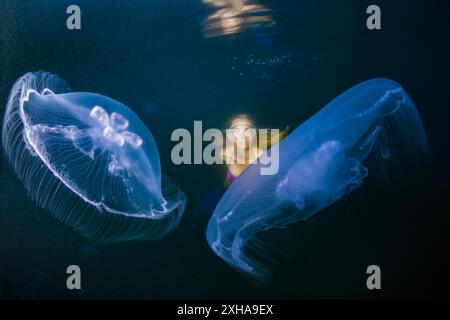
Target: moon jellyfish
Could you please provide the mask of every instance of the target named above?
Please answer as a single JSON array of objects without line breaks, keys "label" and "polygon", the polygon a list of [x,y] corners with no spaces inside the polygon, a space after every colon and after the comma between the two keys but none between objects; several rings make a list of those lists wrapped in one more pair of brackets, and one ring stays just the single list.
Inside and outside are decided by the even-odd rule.
[{"label": "moon jellyfish", "polygon": [[267,252],[263,252],[263,243],[260,238],[262,231],[273,228],[282,228],[295,222],[307,220],[317,213],[335,203],[360,186],[368,174],[368,168],[362,163],[370,154],[379,151],[380,159],[387,159],[391,156],[388,144],[399,142],[405,150],[417,156],[426,154],[428,149],[425,134],[420,117],[412,101],[405,91],[395,82],[383,79],[377,79],[362,83],[345,92],[304,123],[278,144],[279,150],[279,171],[272,175],[262,175],[260,169],[264,165],[260,158],[248,167],[231,185],[218,204],[207,227],[207,241],[214,252],[230,265],[261,280],[271,277],[267,265]]},{"label": "moon jellyfish", "polygon": [[43,208],[96,243],[105,243],[132,240],[148,240],[160,238],[176,227],[184,211],[186,198],[173,181],[161,173],[159,154],[154,140],[149,130],[133,111],[120,102],[96,93],[70,92],[67,84],[55,75],[43,72],[25,74],[14,85],[10,94],[3,123],[3,148],[17,175],[27,189],[29,196]]}]

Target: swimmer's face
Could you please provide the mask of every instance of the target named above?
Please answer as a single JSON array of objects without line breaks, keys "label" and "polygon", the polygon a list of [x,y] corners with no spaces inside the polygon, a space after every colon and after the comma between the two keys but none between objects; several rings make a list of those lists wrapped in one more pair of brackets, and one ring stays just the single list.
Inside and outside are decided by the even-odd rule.
[{"label": "swimmer's face", "polygon": [[229,137],[233,143],[236,143],[237,147],[246,149],[250,147],[248,146],[257,139],[256,128],[253,123],[251,119],[246,116],[242,115],[234,119],[231,123],[231,129],[232,131]]}]

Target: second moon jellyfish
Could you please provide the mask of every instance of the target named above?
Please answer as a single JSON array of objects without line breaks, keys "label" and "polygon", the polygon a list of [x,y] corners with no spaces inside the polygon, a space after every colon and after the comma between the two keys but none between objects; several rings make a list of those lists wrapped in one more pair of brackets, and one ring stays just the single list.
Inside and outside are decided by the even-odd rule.
[{"label": "second moon jellyfish", "polygon": [[368,174],[368,170],[363,163],[370,153],[377,151],[386,159],[390,157],[389,143],[398,141],[404,148],[416,155],[425,154],[428,150],[426,138],[420,117],[411,99],[397,83],[384,79],[377,79],[362,83],[350,89],[330,103],[279,143],[279,171],[273,175],[261,175],[261,161],[254,162],[233,182],[215,209],[207,228],[207,240],[213,251],[230,265],[257,278],[263,279],[271,275],[264,263],[260,239],[255,242],[255,237],[259,231],[283,227],[298,221],[306,220],[323,209],[338,201],[353,190],[359,187]]},{"label": "second moon jellyfish", "polygon": [[176,227],[184,211],[186,198],[184,194],[170,178],[161,174],[159,154],[154,140],[149,130],[133,111],[120,102],[96,93],[70,92],[66,83],[55,75],[45,72],[24,74],[13,86],[7,105],[2,134],[4,150],[16,173],[24,184],[31,198],[57,218],[71,226],[93,241],[99,243],[156,239],[165,235]]}]

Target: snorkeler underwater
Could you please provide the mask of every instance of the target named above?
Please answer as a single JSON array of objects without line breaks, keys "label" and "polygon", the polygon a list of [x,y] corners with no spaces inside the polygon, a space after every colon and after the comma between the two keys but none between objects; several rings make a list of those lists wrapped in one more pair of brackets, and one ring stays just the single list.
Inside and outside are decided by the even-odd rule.
[{"label": "snorkeler underwater", "polygon": [[[0,5],[0,88],[2,121],[0,171],[0,299],[138,299],[177,300],[419,299],[448,297],[448,278],[441,275],[450,267],[448,180],[450,172],[448,75],[450,71],[448,38],[450,5],[445,0],[397,2],[381,0],[374,3],[356,0],[343,7],[338,1],[250,0],[57,1],[3,0]],[[174,315],[212,317],[223,311],[208,304],[181,303],[174,306]],[[241,308],[225,304],[225,315],[278,313],[277,305],[249,303]]]}]

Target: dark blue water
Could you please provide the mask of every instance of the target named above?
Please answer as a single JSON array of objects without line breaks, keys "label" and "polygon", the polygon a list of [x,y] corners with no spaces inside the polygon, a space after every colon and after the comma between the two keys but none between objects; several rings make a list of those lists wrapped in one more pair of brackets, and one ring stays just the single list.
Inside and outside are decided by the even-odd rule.
[{"label": "dark blue water", "polygon": [[[365,10],[372,1],[259,1],[272,9],[277,26],[272,30],[247,32],[232,37],[204,38],[201,24],[208,12],[200,0],[75,1],[82,8],[82,31],[66,30],[66,9],[73,1],[24,1],[2,0],[0,6],[0,97],[2,114],[12,83],[27,71],[46,70],[56,73],[78,91],[98,92],[116,99],[131,107],[151,129],[159,148],[163,170],[176,179],[188,196],[188,206],[178,231],[158,242],[128,243],[96,248],[68,227],[54,220],[28,199],[25,191],[5,160],[0,166],[0,297],[19,298],[375,298],[444,296],[448,278],[442,278],[449,266],[448,170],[449,62],[448,30],[450,6],[446,1],[378,1],[383,13],[383,30],[370,33],[365,26]],[[335,97],[354,84],[375,77],[391,78],[402,84],[416,103],[425,125],[432,152],[430,165],[397,174],[397,169],[391,169],[389,185],[375,174],[352,196],[315,217],[307,223],[296,224],[284,232],[269,234],[286,255],[278,257],[273,280],[264,285],[253,282],[226,265],[209,249],[204,236],[209,214],[200,205],[224,182],[225,168],[218,166],[174,166],[170,160],[170,135],[175,128],[193,129],[193,120],[202,120],[204,127],[224,128],[231,117],[241,113],[249,114],[262,127],[296,127]],[[383,271],[383,291],[375,293],[367,291],[365,269],[372,264],[379,264]],[[82,269],[82,291],[75,292],[66,290],[66,266],[77,263]]]}]

